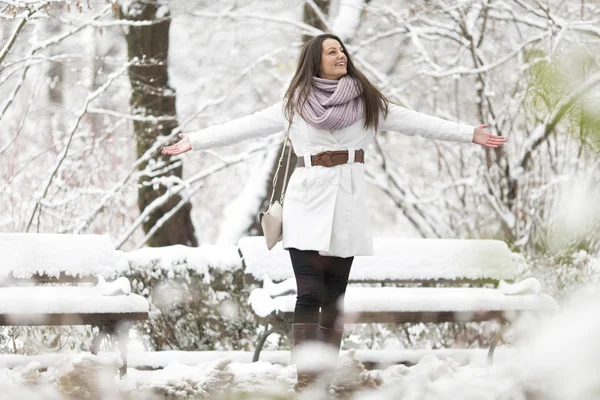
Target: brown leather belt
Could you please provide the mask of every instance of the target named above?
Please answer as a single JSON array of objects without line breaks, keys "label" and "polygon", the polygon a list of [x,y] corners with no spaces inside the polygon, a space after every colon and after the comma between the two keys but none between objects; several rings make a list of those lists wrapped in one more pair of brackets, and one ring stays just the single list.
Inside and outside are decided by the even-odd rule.
[{"label": "brown leather belt", "polygon": [[[317,166],[332,167],[338,165],[345,164],[348,162],[349,158],[348,150],[337,150],[335,151],[326,151],[318,153],[315,155],[311,155],[311,166]],[[354,162],[359,163],[364,163],[364,150],[355,150],[355,155]],[[305,167],[304,157],[298,157],[297,167]]]}]

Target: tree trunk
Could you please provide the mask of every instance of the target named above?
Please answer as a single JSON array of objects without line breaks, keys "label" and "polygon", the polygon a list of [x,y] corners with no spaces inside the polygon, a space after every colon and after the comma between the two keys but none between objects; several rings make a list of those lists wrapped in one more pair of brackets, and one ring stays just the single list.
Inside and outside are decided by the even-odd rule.
[{"label": "tree trunk", "polygon": [[[137,0],[128,5],[127,9],[119,8],[119,18],[133,20],[156,20],[158,8],[163,20],[152,25],[140,26],[130,26],[125,29],[129,60],[137,58],[139,62],[129,67],[129,75],[132,91],[130,102],[133,114],[143,116],[176,116],[176,98],[174,89],[169,87],[167,63],[168,55],[170,19],[165,4]],[[183,206],[154,233],[147,242],[148,246],[156,247],[180,244],[191,246],[198,246],[191,218],[191,205],[188,203]],[[156,141],[159,136],[167,136],[179,125],[175,119],[170,121],[152,122],[134,121],[134,128],[137,144],[137,157],[141,157]],[[141,212],[157,198],[165,194],[166,190],[162,185],[156,189],[148,183],[152,178],[143,175],[138,182],[138,205]],[[142,225],[146,234],[155,226],[158,220],[179,204],[183,200],[178,194],[170,198],[164,205],[156,209]],[[167,177],[171,176],[182,177],[183,167],[179,166],[164,173],[158,173],[156,177]],[[173,163],[168,155],[155,154],[153,161],[159,163],[164,162],[166,167]],[[148,162],[139,164],[139,170],[145,170],[148,166]]]},{"label": "tree trunk", "polygon": [[[297,162],[297,158],[290,145],[285,152],[282,166],[276,187],[276,194],[275,199],[278,199],[282,189],[288,152],[292,151],[290,162],[290,166],[287,177],[287,182],[294,171]],[[310,5],[304,4],[303,19],[304,23],[309,24],[325,31],[324,25]],[[278,155],[274,163],[270,173],[267,185],[266,197],[262,201],[260,210],[267,210],[273,187],[272,183],[281,153],[282,148],[280,146]],[[325,16],[329,15],[330,0],[313,0]],[[254,224],[249,228],[249,235],[259,235],[263,233],[258,220],[255,220]],[[313,37],[304,35],[302,38],[305,43]]]}]

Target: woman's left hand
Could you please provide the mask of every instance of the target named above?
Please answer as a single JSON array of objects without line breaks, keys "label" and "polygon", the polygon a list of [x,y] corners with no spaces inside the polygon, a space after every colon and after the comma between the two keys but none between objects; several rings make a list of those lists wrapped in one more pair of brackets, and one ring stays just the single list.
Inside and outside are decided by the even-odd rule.
[{"label": "woman's left hand", "polygon": [[485,130],[489,125],[484,124],[476,126],[474,132],[472,142],[489,148],[497,148],[501,146],[506,142],[506,138],[501,136],[493,135]]}]

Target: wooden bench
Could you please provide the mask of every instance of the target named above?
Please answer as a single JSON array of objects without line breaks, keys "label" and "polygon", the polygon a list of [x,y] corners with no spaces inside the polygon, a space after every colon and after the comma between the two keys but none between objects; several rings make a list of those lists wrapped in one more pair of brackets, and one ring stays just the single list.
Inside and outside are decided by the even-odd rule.
[{"label": "wooden bench", "polygon": [[[558,305],[551,296],[539,292],[539,283],[534,279],[527,280],[534,285],[499,285],[500,281],[513,282],[521,274],[515,256],[503,241],[494,240],[415,239],[376,238],[374,242],[375,256],[355,257],[345,298],[344,323],[422,323],[499,321],[502,327],[494,337],[488,352],[488,360],[492,362],[494,350],[507,323],[524,312],[546,312],[556,310]],[[238,244],[248,281],[263,282],[263,288],[253,290],[250,296],[251,307],[265,325],[265,330],[257,344],[253,360],[258,361],[263,346],[268,336],[275,332],[289,334],[296,298],[296,288],[288,252],[283,250],[280,242],[272,251],[268,251],[262,237],[245,237]]]},{"label": "wooden bench", "polygon": [[148,319],[149,303],[144,297],[130,293],[129,281],[121,277],[117,282],[105,284],[104,278],[112,279],[118,276],[117,256],[110,240],[103,236],[95,235],[44,234],[0,233],[0,252],[3,256],[3,262],[0,268],[0,326],[88,325],[98,327],[98,334],[92,339],[91,352],[97,355],[102,339],[111,334],[118,343],[123,365],[120,370],[121,377],[127,372],[127,346],[132,322]]}]

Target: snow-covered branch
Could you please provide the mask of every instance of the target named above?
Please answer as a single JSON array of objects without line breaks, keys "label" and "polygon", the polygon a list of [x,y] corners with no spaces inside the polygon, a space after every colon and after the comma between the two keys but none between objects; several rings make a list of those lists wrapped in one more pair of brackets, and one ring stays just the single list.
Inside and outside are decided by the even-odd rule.
[{"label": "snow-covered branch", "polygon": [[[87,25],[84,24],[71,29],[63,33],[39,43],[32,42],[33,44],[28,54],[28,58],[51,45],[56,44],[62,41],[85,28]],[[0,122],[14,100],[21,88],[26,78],[29,68],[28,64],[24,69],[19,80],[8,97],[5,104],[0,112]],[[99,18],[106,13],[111,10],[111,6],[107,5],[91,19],[93,20]]]},{"label": "snow-covered branch", "polygon": [[299,29],[301,34],[316,36],[324,32],[312,26],[296,20],[280,17],[258,13],[241,13],[227,9],[220,12],[199,11],[195,11],[191,14],[198,17],[222,19],[229,19],[237,21],[245,21],[251,19],[268,22],[272,22],[278,24],[291,26]]},{"label": "snow-covered branch", "polygon": [[97,21],[93,19],[89,20],[71,19],[62,17],[58,19],[63,23],[67,25],[73,25],[78,26],[83,25],[92,27],[97,28],[106,28],[116,26],[132,26],[136,27],[145,26],[150,26],[160,24],[171,20],[171,17],[159,18],[152,20],[130,20],[126,19],[112,20]]},{"label": "snow-covered branch", "polygon": [[[81,233],[85,231],[100,214],[110,203],[119,192],[122,191],[131,180],[147,173],[151,173],[151,171],[138,171],[139,165],[146,163],[153,158],[159,149],[178,135],[186,125],[186,120],[174,129],[169,136],[165,137],[161,140],[156,141],[151,148],[150,148],[132,164],[127,174],[119,181],[110,188],[91,211],[83,218],[79,222],[74,229],[74,233]],[[212,106],[222,104],[225,100],[224,96],[219,98],[214,98],[202,104],[197,113],[202,112]]]},{"label": "snow-covered branch", "polygon": [[327,17],[321,10],[314,2],[313,0],[305,0],[306,4],[310,6],[311,8],[315,13],[315,14],[323,24],[327,31],[332,31],[332,27]]},{"label": "snow-covered branch", "polygon": [[541,41],[551,36],[552,33],[547,32],[536,36],[522,43],[514,49],[508,54],[502,58],[490,64],[486,64],[476,68],[467,68],[462,66],[448,70],[442,71],[437,70],[433,71],[422,71],[421,74],[438,78],[453,76],[468,75],[474,75],[488,72],[506,63],[517,55],[530,45]]},{"label": "snow-covered branch", "polygon": [[27,21],[27,16],[28,18],[31,13],[22,18],[15,28],[15,29],[9,38],[5,45],[0,51],[0,65],[16,41],[17,36],[19,35],[25,25]]},{"label": "snow-covered branch", "polygon": [[38,213],[38,220],[41,213],[41,202],[45,197],[56,175],[66,158],[74,136],[81,121],[87,110],[89,103],[95,99],[109,88],[115,79],[123,75],[128,69],[131,64],[135,63],[136,59],[128,63],[119,71],[112,74],[103,85],[93,92],[88,94],[82,107],[68,134],[68,138],[62,150],[54,167],[52,168],[51,173],[43,187],[42,193],[35,205],[30,217],[25,232],[29,231],[37,211]]},{"label": "snow-covered branch", "polygon": [[331,27],[331,31],[340,37],[344,41],[354,38],[361,21],[361,16],[365,0],[341,0],[338,13]]},{"label": "snow-covered branch", "polygon": [[[174,185],[170,184],[165,185],[167,190],[163,195],[157,198],[148,205],[140,215],[127,229],[116,242],[116,248],[120,249],[135,231],[152,212],[166,203],[171,197],[180,193],[185,189],[190,189],[195,184],[200,183],[205,179],[215,173],[241,162],[245,161],[257,152],[266,150],[267,146],[263,145],[259,145],[252,148],[246,152],[235,156],[225,157],[221,158],[221,162],[195,174],[186,180]],[[153,182],[154,183],[160,182],[160,178]],[[275,141],[276,146],[280,141]],[[167,183],[163,179],[162,183]],[[270,145],[273,146],[272,142]]]},{"label": "snow-covered branch", "polygon": [[129,120],[135,121],[156,123],[161,122],[171,121],[175,121],[178,119],[174,116],[144,116],[129,114],[122,113],[112,110],[105,109],[93,107],[88,107],[87,112],[88,114],[92,114],[107,115],[119,118],[123,118]]}]

